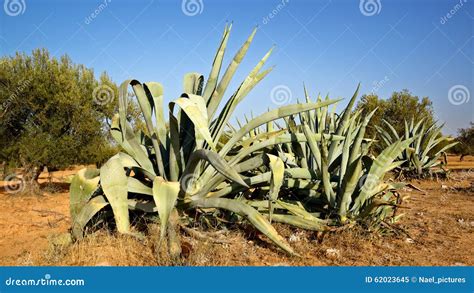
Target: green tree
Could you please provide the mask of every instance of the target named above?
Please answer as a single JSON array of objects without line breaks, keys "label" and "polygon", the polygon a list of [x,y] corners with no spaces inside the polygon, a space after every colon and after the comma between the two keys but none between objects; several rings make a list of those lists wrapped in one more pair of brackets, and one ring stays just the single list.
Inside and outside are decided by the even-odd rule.
[{"label": "green tree", "polygon": [[374,94],[364,95],[358,103],[355,111],[362,110],[362,116],[365,116],[376,108],[378,108],[371,120],[371,123],[365,133],[370,137],[377,137],[377,132],[374,126],[377,125],[382,126],[382,119],[384,119],[391,123],[400,135],[404,132],[404,121],[405,119],[409,121],[413,118],[416,122],[423,118],[426,123],[430,124],[434,122],[432,101],[427,97],[420,98],[411,94],[407,89],[393,93],[389,99],[382,99]]},{"label": "green tree", "polygon": [[474,123],[470,121],[470,127],[466,128],[459,129],[458,132],[458,136],[456,139],[459,143],[451,150],[455,153],[460,155],[460,160],[462,161],[465,156],[468,155],[474,155]]},{"label": "green tree", "polygon": [[102,74],[99,81],[95,80],[93,70],[81,65],[74,64],[67,55],[58,59],[51,57],[46,49],[38,49],[33,51],[31,56],[18,53],[14,56],[2,58],[0,64],[0,134],[2,138],[0,145],[0,159],[6,164],[24,167],[23,178],[29,190],[38,190],[37,178],[45,166],[51,169],[63,168],[75,164],[88,164],[101,162],[114,151],[104,134],[107,119],[113,111],[118,92],[117,88],[106,74]]}]

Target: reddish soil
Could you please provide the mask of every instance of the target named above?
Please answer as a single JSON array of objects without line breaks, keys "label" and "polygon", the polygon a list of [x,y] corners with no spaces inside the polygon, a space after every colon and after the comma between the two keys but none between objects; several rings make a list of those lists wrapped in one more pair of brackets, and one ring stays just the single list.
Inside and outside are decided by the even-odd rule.
[{"label": "reddish soil", "polygon": [[[293,247],[302,257],[288,257],[260,236],[252,236],[242,230],[229,231],[224,238],[231,243],[215,243],[182,235],[186,254],[182,261],[183,265],[365,265],[474,265],[474,172],[467,168],[474,168],[474,157],[467,157],[463,163],[456,157],[450,157],[449,162],[453,169],[465,169],[452,172],[450,180],[424,180],[411,182],[424,191],[406,189],[401,192],[406,198],[403,211],[405,215],[397,226],[400,227],[399,233],[384,235],[366,232],[359,228],[352,228],[328,234],[321,238],[314,233],[291,228],[284,225],[277,225],[277,230],[288,239]],[[50,184],[46,174],[42,174],[41,181],[45,191],[42,196],[13,194],[0,187],[0,231],[0,265],[169,265],[167,258],[156,258],[157,253],[154,238],[149,236],[144,240],[138,240],[129,236],[119,236],[103,231],[92,234],[83,241],[69,245],[57,245],[57,237],[67,232],[70,225],[67,185],[63,182],[74,170],[54,172]],[[0,180],[1,187],[6,184]]]}]

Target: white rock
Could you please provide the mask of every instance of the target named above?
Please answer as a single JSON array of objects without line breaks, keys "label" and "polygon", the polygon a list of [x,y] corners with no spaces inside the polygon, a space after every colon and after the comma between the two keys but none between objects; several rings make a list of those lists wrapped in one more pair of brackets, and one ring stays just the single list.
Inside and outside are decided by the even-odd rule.
[{"label": "white rock", "polygon": [[340,257],[340,251],[338,249],[330,248],[326,250],[326,255],[327,257],[332,259],[336,259]]},{"label": "white rock", "polygon": [[289,242],[297,242],[301,240],[299,236],[295,234],[291,234],[289,238]]}]

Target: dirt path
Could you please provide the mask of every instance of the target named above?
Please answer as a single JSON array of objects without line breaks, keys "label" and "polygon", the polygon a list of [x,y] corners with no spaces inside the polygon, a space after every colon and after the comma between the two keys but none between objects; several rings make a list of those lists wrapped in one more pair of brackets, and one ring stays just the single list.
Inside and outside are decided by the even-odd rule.
[{"label": "dirt path", "polygon": [[[303,258],[290,258],[278,251],[274,247],[258,237],[251,238],[238,230],[230,232],[231,244],[216,244],[185,238],[191,252],[186,262],[187,265],[448,265],[474,265],[474,171],[463,172],[453,172],[452,179],[445,181],[414,181],[424,192],[408,189],[402,191],[403,195],[408,197],[404,203],[406,216],[401,220],[400,225],[408,234],[380,236],[354,229],[328,234],[320,243],[314,233],[293,229],[283,225],[276,225],[279,232],[288,239],[297,252],[301,254]],[[8,194],[3,187],[0,192],[0,265],[94,265],[105,260],[112,265],[161,265],[165,263],[153,259],[153,244],[145,242],[139,242],[134,239],[99,234],[82,243],[74,244],[61,256],[52,260],[44,257],[49,245],[49,239],[51,235],[67,232],[70,225],[68,194],[66,189],[40,196],[20,196]],[[54,182],[59,182],[74,171],[54,172]],[[462,165],[474,166],[474,158],[470,157]],[[41,176],[45,181],[45,173]]]}]

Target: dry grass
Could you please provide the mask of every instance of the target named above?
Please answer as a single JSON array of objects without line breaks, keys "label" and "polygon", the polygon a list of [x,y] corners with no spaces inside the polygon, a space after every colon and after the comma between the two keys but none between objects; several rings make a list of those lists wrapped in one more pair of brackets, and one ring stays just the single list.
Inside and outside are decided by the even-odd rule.
[{"label": "dry grass", "polygon": [[[383,236],[368,232],[357,226],[324,235],[292,228],[285,225],[276,225],[276,228],[302,257],[289,257],[278,249],[263,236],[245,227],[227,231],[223,237],[229,243],[218,243],[181,232],[183,254],[179,263],[172,263],[166,254],[166,244],[159,247],[157,242],[158,228],[154,225],[149,226],[149,233],[143,239],[114,233],[104,229],[88,235],[83,240],[70,244],[64,238],[70,225],[68,199],[68,193],[47,194],[42,197],[32,196],[16,197],[0,192],[0,209],[9,212],[0,214],[0,265],[6,265],[113,266],[166,266],[175,264],[193,266],[293,266],[310,265],[314,266],[335,265],[445,265],[474,265],[474,249],[472,245],[474,238],[474,172],[453,172],[450,180],[420,180],[411,182],[426,192],[409,189],[402,190],[402,195],[410,197],[404,203],[406,215],[398,226],[403,232]],[[214,238],[219,238],[214,232],[199,231]]]}]

